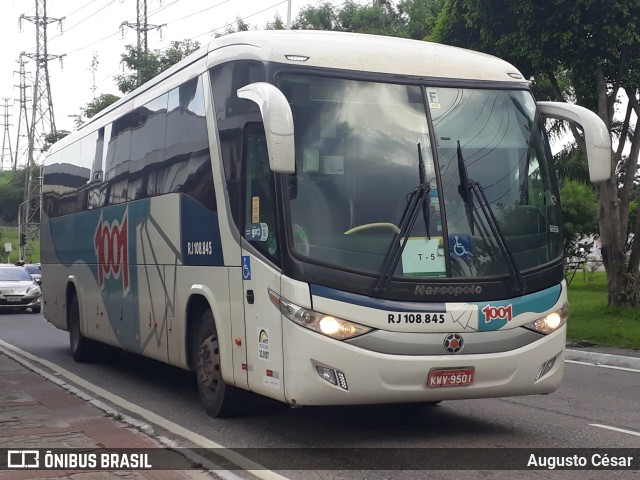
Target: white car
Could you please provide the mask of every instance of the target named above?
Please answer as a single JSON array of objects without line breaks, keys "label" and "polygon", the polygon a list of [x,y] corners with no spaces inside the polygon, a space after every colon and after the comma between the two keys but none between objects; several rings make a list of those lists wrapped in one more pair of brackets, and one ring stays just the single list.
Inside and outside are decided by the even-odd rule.
[{"label": "white car", "polygon": [[39,313],[41,310],[41,289],[24,267],[20,266],[6,265],[0,265],[0,310],[11,309],[25,310],[29,307],[33,313]]}]

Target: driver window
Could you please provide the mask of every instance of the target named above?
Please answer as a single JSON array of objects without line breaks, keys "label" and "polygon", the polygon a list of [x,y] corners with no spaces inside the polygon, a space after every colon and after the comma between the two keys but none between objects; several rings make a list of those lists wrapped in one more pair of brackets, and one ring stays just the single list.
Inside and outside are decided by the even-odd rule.
[{"label": "driver window", "polygon": [[277,241],[276,204],[274,182],[274,176],[270,169],[266,139],[262,125],[249,125],[245,130],[243,150],[244,154],[243,211],[244,236],[253,246],[272,260],[278,263],[279,258]]}]

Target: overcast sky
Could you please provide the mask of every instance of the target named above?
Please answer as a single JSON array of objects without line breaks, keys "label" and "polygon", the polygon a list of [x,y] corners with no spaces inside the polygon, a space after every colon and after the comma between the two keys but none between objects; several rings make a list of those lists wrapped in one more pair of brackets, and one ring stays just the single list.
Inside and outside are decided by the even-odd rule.
[{"label": "overcast sky", "polygon": [[[92,98],[93,74],[91,68],[93,54],[97,55],[98,63],[95,75],[96,95],[107,93],[120,94],[112,77],[121,73],[120,55],[125,52],[125,44],[136,45],[136,31],[129,28],[120,29],[123,22],[136,23],[136,0],[47,0],[47,16],[51,18],[64,18],[61,35],[58,22],[47,25],[48,41],[48,54],[53,55],[64,55],[62,67],[58,60],[52,60],[48,64],[56,126],[60,130],[73,130],[75,121],[70,115],[77,114]],[[148,31],[148,43],[151,50],[167,48],[173,40],[193,39],[203,45],[212,40],[216,32],[221,33],[239,17],[252,26],[262,28],[278,14],[286,22],[288,0],[147,0],[148,20],[149,25],[165,25],[160,31]],[[15,145],[14,130],[18,121],[19,106],[18,75],[18,61],[21,52],[36,53],[36,27],[31,21],[23,20],[19,28],[20,15],[34,16],[36,0],[0,0],[0,131],[4,132],[4,98],[10,99],[9,122],[12,126],[11,145]],[[292,0],[292,19],[305,5],[315,5],[318,0]],[[28,59],[27,72],[33,71],[35,61]],[[0,168],[8,169],[8,158]],[[28,99],[33,95],[30,89],[27,93]],[[335,0],[335,4],[343,3]]]}]

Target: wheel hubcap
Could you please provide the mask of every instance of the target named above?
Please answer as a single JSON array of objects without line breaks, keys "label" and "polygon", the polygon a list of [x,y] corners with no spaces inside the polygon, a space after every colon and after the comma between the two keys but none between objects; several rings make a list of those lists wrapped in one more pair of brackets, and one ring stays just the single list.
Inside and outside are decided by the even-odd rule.
[{"label": "wheel hubcap", "polygon": [[213,336],[209,336],[203,343],[200,348],[199,354],[198,371],[198,380],[200,384],[205,386],[209,389],[215,391],[221,378],[219,362],[219,352],[217,338]]}]

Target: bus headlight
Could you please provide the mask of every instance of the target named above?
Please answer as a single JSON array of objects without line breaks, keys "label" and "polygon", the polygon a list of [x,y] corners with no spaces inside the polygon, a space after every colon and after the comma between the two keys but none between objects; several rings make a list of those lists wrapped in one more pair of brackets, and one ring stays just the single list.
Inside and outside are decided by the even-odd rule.
[{"label": "bus headlight", "polygon": [[272,302],[281,312],[286,317],[299,325],[327,336],[339,340],[343,340],[355,337],[371,331],[372,328],[358,324],[333,316],[302,307],[292,303],[268,289],[269,297]]},{"label": "bus headlight", "polygon": [[523,326],[538,333],[549,334],[555,331],[567,322],[568,316],[568,303],[565,303],[561,309],[550,313],[534,321]]}]

